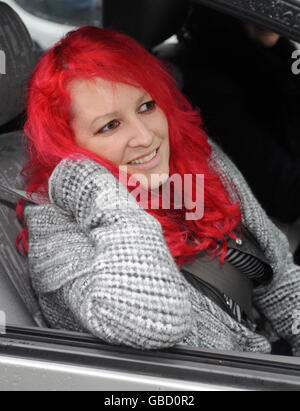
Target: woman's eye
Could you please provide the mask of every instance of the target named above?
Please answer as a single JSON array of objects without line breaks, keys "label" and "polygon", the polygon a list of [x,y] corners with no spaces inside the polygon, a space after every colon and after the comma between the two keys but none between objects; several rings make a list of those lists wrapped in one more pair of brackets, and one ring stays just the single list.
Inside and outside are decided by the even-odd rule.
[{"label": "woman's eye", "polygon": [[144,103],[140,108],[139,112],[148,112],[153,111],[156,107],[156,102],[154,101],[149,101],[151,102]]},{"label": "woman's eye", "polygon": [[116,120],[114,120],[110,122],[96,133],[99,134],[107,132],[115,129],[120,125],[120,122]]}]

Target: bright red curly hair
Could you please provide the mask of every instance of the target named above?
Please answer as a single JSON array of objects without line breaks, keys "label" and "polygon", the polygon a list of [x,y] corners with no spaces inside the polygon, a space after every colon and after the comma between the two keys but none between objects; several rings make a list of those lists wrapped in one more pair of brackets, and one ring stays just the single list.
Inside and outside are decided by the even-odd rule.
[{"label": "bright red curly hair", "polygon": [[[178,210],[146,210],[160,221],[166,242],[173,257],[179,267],[185,261],[191,261],[196,253],[204,250],[212,256],[220,255],[220,261],[224,261],[227,249],[226,235],[236,239],[235,229],[239,226],[241,215],[239,204],[232,204],[219,176],[209,165],[211,150],[207,137],[203,129],[199,111],[192,108],[189,102],[177,88],[174,80],[165,69],[163,63],[147,51],[132,38],[114,31],[93,27],[83,27],[70,33],[45,54],[33,72],[28,91],[27,120],[25,127],[25,132],[30,160],[21,173],[28,183],[27,193],[39,193],[47,195],[49,178],[54,169],[61,160],[73,153],[81,153],[106,167],[118,178],[118,170],[111,163],[93,153],[80,148],[75,144],[72,130],[68,123],[70,119],[70,96],[67,85],[76,78],[90,79],[97,77],[116,83],[123,83],[140,87],[147,91],[166,115],[169,124],[170,146],[170,175],[203,174],[205,178],[204,199],[205,212],[202,219],[189,221],[185,220],[186,209]],[[28,253],[28,229],[24,220],[24,201],[20,199],[17,209],[18,214],[24,224],[24,229],[18,234],[17,247],[21,241],[24,252]],[[197,243],[189,239],[197,239]]]}]

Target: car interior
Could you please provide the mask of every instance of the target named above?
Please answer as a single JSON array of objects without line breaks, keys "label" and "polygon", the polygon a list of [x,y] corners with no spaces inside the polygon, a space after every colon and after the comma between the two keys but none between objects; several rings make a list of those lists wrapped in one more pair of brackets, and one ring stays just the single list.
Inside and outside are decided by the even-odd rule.
[{"label": "car interior", "polygon": [[[26,142],[23,135],[22,126],[24,122],[24,113],[27,82],[30,74],[39,58],[40,54],[30,36],[28,31],[20,18],[7,4],[0,2],[0,49],[6,52],[6,73],[0,75],[0,215],[0,310],[6,313],[6,324],[21,327],[36,327],[47,328],[35,294],[30,282],[26,258],[18,252],[15,244],[17,235],[22,228],[15,211],[17,201],[22,195],[22,179],[19,173],[22,167],[26,162]],[[178,33],[189,11],[189,2],[185,0],[132,0],[128,1],[120,0],[103,0],[103,27],[110,27],[123,31],[139,40],[143,45],[154,52],[159,58],[172,62],[174,53],[178,52],[178,45],[163,44],[165,40]],[[287,24],[283,21],[281,30],[282,34],[288,34],[290,38],[296,40],[300,39],[299,31],[293,27],[289,29]],[[180,88],[181,74],[177,67],[170,63],[170,70],[176,78]],[[269,19],[269,27],[273,28],[274,22],[267,16],[264,23]],[[222,8],[222,2],[216,0],[217,7]],[[205,5],[211,1],[200,1]],[[237,9],[231,14],[238,15]]]}]

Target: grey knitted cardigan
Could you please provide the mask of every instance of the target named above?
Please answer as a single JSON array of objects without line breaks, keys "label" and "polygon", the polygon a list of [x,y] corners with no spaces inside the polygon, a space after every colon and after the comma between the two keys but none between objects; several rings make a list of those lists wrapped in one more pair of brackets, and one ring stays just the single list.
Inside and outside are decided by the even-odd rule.
[{"label": "grey knitted cardigan", "polygon": [[[271,345],[266,335],[258,334],[241,325],[186,281],[174,261],[164,239],[160,223],[152,216],[138,206],[135,200],[121,184],[117,190],[116,179],[104,167],[88,159],[75,160],[65,159],[54,169],[49,182],[50,203],[36,206],[28,205],[25,209],[25,217],[29,231],[29,268],[33,286],[37,293],[41,307],[50,327],[90,333],[111,344],[122,344],[143,349],[158,349],[172,346],[178,343],[202,348],[270,353]],[[298,329],[300,308],[300,267],[294,265],[287,239],[269,219],[256,200],[242,176],[226,155],[216,146],[211,143],[213,150],[210,163],[219,173],[231,199],[240,201],[244,224],[256,238],[274,271],[273,283],[254,289],[254,304],[268,320],[276,334],[291,344],[295,355],[300,355],[300,334]]]}]

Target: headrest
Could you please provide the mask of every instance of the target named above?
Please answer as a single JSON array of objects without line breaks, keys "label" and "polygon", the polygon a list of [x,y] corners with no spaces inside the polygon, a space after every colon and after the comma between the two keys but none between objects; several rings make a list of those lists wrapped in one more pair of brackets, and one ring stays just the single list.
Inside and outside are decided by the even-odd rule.
[{"label": "headrest", "polygon": [[111,28],[127,34],[133,37],[146,47],[150,49],[161,43],[174,34],[182,27],[189,9],[189,1],[185,0],[104,0],[103,5],[103,24],[105,28]]},{"label": "headrest", "polygon": [[1,92],[0,105],[0,126],[1,126],[13,119],[23,112],[25,99],[25,88],[30,74],[34,66],[36,59],[34,49],[34,45],[30,36],[26,28],[21,20],[11,7],[0,1],[0,88]]}]

